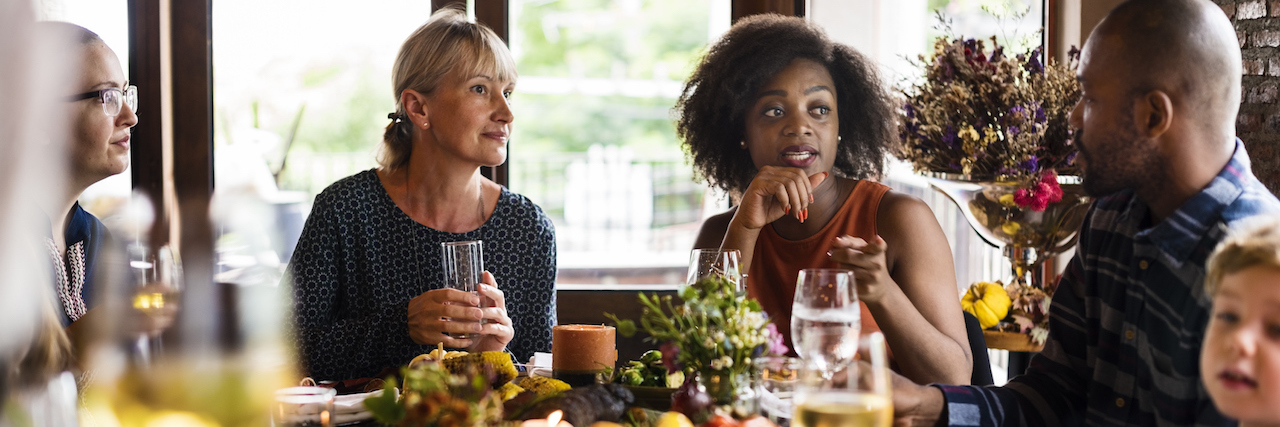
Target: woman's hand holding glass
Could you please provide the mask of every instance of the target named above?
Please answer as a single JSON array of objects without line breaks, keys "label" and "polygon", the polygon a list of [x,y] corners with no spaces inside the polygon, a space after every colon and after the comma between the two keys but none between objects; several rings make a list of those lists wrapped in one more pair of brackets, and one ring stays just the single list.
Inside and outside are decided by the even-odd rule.
[{"label": "woman's hand holding glass", "polygon": [[870,241],[860,238],[846,235],[838,238],[833,242],[829,253],[831,260],[840,264],[842,268],[846,268],[853,271],[857,284],[857,295],[861,301],[871,304],[879,302],[885,293],[886,286],[896,286],[887,269],[886,254],[887,244],[878,234]]},{"label": "woman's hand holding glass", "polygon": [[734,219],[742,226],[749,229],[758,229],[786,215],[791,215],[802,222],[806,219],[808,206],[813,200],[813,190],[827,178],[828,174],[824,172],[806,176],[803,169],[788,167],[764,166],[758,172],[743,195],[742,200]]},{"label": "woman's hand holding glass", "polygon": [[513,330],[505,306],[505,297],[488,271],[482,273],[482,283],[477,288],[478,294],[454,289],[444,288],[425,292],[414,298],[408,303],[408,327],[411,338],[418,344],[431,345],[439,343],[452,348],[466,348],[477,351],[502,350],[513,337]]},{"label": "woman's hand holding glass", "polygon": [[795,393],[795,413],[790,425],[800,427],[889,427],[893,422],[892,387],[885,342],[882,334],[875,332],[858,340],[859,360],[830,377],[819,367],[807,362],[801,370],[800,381]]}]

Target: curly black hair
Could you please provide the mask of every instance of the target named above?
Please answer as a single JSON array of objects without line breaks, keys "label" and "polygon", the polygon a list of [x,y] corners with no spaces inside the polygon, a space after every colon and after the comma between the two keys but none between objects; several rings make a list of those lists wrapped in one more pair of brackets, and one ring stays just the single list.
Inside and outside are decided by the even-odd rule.
[{"label": "curly black hair", "polygon": [[796,59],[805,58],[824,65],[834,79],[841,141],[838,145],[834,168],[835,175],[858,179],[879,177],[883,171],[885,158],[897,137],[891,100],[876,73],[874,64],[850,47],[831,41],[822,29],[799,18],[767,14],[746,17],[738,22],[710,48],[686,83],[675,108],[677,131],[697,171],[714,185],[733,193],[744,192],[758,171],[748,154],[738,148],[745,136],[747,110],[754,103],[761,87]]}]

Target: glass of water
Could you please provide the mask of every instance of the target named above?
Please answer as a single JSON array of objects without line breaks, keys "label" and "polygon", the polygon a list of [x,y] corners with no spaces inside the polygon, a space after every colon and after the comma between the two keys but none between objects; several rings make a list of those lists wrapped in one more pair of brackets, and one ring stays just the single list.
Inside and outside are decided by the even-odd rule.
[{"label": "glass of water", "polygon": [[[444,287],[478,294],[478,285],[481,281],[481,276],[484,270],[483,259],[483,241],[479,240],[472,241],[446,242],[441,243],[442,251],[442,266]],[[467,339],[471,338],[473,334],[450,334],[456,338]]]},{"label": "glass of water", "polygon": [[799,272],[792,310],[791,328],[793,344],[798,355],[817,369],[821,370],[827,378],[852,361],[857,351],[861,322],[860,316],[861,312],[857,296],[853,271],[840,269],[804,269]]}]

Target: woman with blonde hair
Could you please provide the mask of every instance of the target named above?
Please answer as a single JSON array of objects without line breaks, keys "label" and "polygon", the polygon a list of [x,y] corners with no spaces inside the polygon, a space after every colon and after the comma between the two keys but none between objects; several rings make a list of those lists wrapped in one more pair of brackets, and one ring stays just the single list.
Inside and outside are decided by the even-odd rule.
[{"label": "woman with blonde hair", "polygon": [[[509,49],[490,29],[467,20],[463,11],[448,8],[438,11],[403,43],[393,69],[395,108],[384,136],[378,167],[337,181],[317,197],[288,270],[293,284],[296,338],[305,371],[317,380],[337,380],[375,376],[384,368],[402,365],[438,346],[478,351],[507,349],[520,360],[526,360],[536,351],[548,351],[554,319],[555,242],[553,225],[537,205],[480,175],[480,166],[497,166],[505,161],[514,118],[508,102],[517,76]],[[440,243],[482,239],[485,271],[478,295],[444,287]]]}]

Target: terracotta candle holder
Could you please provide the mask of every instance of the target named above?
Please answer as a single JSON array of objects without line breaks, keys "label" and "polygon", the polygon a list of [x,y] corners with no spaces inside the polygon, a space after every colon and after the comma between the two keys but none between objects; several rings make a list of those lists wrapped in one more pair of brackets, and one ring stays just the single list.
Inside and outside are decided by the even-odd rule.
[{"label": "terracotta candle holder", "polygon": [[601,325],[558,325],[553,328],[552,357],[553,376],[575,387],[594,384],[596,374],[607,368],[614,369],[617,360],[616,339],[616,331],[614,327]]}]

